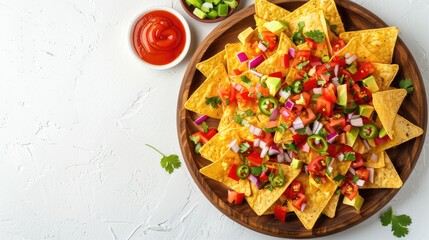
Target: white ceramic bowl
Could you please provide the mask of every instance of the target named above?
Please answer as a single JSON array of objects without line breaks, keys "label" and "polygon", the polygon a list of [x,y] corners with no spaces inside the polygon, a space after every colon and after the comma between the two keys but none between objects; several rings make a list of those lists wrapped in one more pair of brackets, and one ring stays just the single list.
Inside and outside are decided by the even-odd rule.
[{"label": "white ceramic bowl", "polygon": [[[138,60],[138,61],[142,63],[146,66],[151,68],[160,70],[172,68],[182,61],[186,56],[190,46],[191,40],[191,32],[188,24],[183,16],[178,12],[174,9],[169,7],[163,6],[152,6],[145,10],[132,21],[131,27],[129,31],[129,45],[133,54]],[[176,59],[169,63],[164,65],[155,65],[147,62],[140,58],[138,54],[135,50],[132,39],[133,39],[133,32],[135,25],[139,19],[148,13],[157,10],[161,10],[169,12],[175,16],[180,20],[184,27],[186,40],[185,41],[184,49]]]}]

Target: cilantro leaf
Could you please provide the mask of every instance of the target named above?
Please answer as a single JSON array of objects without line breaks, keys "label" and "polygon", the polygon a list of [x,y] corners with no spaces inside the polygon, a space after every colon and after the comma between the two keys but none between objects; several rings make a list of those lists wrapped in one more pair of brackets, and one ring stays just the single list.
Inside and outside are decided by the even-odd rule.
[{"label": "cilantro leaf", "polygon": [[244,113],[244,115],[249,116],[255,116],[256,115],[251,109],[247,109]]},{"label": "cilantro leaf", "polygon": [[250,85],[251,85],[251,80],[247,77],[243,75],[243,76],[240,77],[241,81],[242,81],[247,84]]},{"label": "cilantro leaf", "polygon": [[198,136],[191,136],[193,135],[189,136],[189,139],[192,141],[196,144],[198,144],[200,140],[200,137]]},{"label": "cilantro leaf", "polygon": [[359,179],[359,176],[358,175],[354,175],[352,180],[355,184]]},{"label": "cilantro leaf", "polygon": [[344,159],[342,160],[347,161],[355,161],[356,159],[355,153],[353,152],[345,152],[344,155]]},{"label": "cilantro leaf", "polygon": [[343,175],[339,174],[333,179],[335,182],[339,182],[345,179],[346,177]]},{"label": "cilantro leaf", "polygon": [[407,215],[404,214],[396,216],[393,213],[392,207],[388,207],[390,208],[384,213],[380,216],[380,221],[382,224],[382,226],[387,226],[391,223],[392,224],[391,228],[391,232],[392,230],[394,236],[398,237],[398,238],[406,236],[409,232],[407,226],[409,226],[412,222],[411,218]]},{"label": "cilantro leaf", "polygon": [[204,121],[203,120],[201,127],[202,125],[203,132],[206,133],[207,133],[207,132],[209,128],[206,122]]},{"label": "cilantro leaf", "polygon": [[312,30],[305,33],[305,35],[309,38],[313,40],[318,43],[321,43],[325,41],[325,37],[324,33],[318,30]]},{"label": "cilantro leaf", "polygon": [[247,151],[250,147],[249,143],[245,142],[241,144],[240,143],[240,147],[239,149],[240,153],[243,153]]},{"label": "cilantro leaf", "polygon": [[309,64],[309,61],[305,61],[300,63],[295,67],[299,70],[302,70],[302,68]]},{"label": "cilantro leaf", "polygon": [[408,94],[410,94],[414,91],[413,84],[412,80],[408,79],[404,79],[399,81],[399,87],[404,89],[406,90]]},{"label": "cilantro leaf", "polygon": [[218,105],[222,103],[222,101],[220,97],[218,96],[213,96],[215,97],[206,98],[205,103],[206,105],[210,105],[213,108],[218,108]]},{"label": "cilantro leaf", "polygon": [[147,146],[151,148],[163,156],[161,159],[160,164],[166,171],[167,172],[170,174],[175,170],[173,169],[177,169],[181,167],[181,163],[178,156],[174,154],[167,156],[162,153],[154,147],[148,144],[144,144]]},{"label": "cilantro leaf", "polygon": [[305,25],[304,22],[299,22],[298,25],[298,31],[293,33],[291,37],[291,40],[297,45],[303,44],[305,41],[305,39],[302,32]]}]

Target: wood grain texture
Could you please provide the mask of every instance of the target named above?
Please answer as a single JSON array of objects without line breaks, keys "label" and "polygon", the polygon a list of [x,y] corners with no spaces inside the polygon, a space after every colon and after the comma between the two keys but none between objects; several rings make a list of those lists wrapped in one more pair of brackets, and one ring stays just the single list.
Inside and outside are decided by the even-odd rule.
[{"label": "wood grain texture", "polygon": [[[211,203],[227,216],[246,227],[265,234],[281,237],[298,238],[316,237],[335,233],[344,230],[361,222],[374,214],[389,202],[399,190],[395,189],[371,189],[360,191],[366,202],[359,213],[352,208],[339,203],[336,217],[332,219],[321,216],[312,230],[306,230],[295,215],[290,214],[286,224],[276,220],[273,215],[258,217],[247,204],[237,205],[231,205],[226,201],[227,195],[226,187],[220,183],[206,178],[199,173],[200,168],[209,164],[209,161],[204,159],[193,151],[193,143],[187,138],[199,128],[192,122],[198,117],[195,113],[188,111],[184,108],[184,103],[196,88],[204,81],[204,77],[195,67],[196,63],[206,59],[222,50],[227,42],[237,42],[237,36],[241,31],[249,26],[256,26],[253,19],[254,7],[253,5],[238,12],[221,24],[211,33],[207,37],[196,51],[184,75],[178,101],[177,123],[179,140],[186,165],[191,175],[198,186]],[[392,62],[400,66],[399,71],[392,85],[397,85],[398,81],[405,78],[413,79],[415,91],[412,95],[407,96],[399,111],[399,113],[413,123],[421,127],[426,131],[427,119],[427,106],[425,89],[422,78],[415,60],[401,39],[398,38]],[[357,4],[345,0],[337,2],[337,6],[347,31],[385,27],[387,26],[381,19]],[[401,178],[405,182],[411,173],[417,161],[424,143],[424,133],[423,135],[387,151]],[[292,1],[278,0],[273,2],[291,11],[303,4],[303,1]],[[218,120],[211,120],[208,125],[217,126]]]},{"label": "wood grain texture", "polygon": [[[213,23],[225,20],[225,18],[229,17],[230,16],[237,10],[238,4],[237,7],[233,9],[231,8],[229,8],[228,16],[223,17],[219,17],[212,19],[208,18],[202,19],[198,18],[197,16],[193,14],[195,7],[187,5],[186,0],[180,0],[182,6],[186,13],[194,19],[201,22],[208,23]],[[238,3],[239,5],[240,1],[240,0],[236,0]]]}]

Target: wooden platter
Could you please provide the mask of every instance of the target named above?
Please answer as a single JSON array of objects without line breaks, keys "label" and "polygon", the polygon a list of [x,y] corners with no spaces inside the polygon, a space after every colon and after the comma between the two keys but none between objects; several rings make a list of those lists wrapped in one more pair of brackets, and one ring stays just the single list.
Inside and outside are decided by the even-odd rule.
[{"label": "wooden platter", "polygon": [[[346,206],[340,203],[337,209],[336,217],[332,219],[325,216],[320,217],[312,230],[306,230],[296,216],[290,213],[286,223],[279,222],[271,215],[258,217],[253,211],[248,204],[232,205],[227,202],[227,187],[216,181],[206,178],[198,170],[210,162],[194,152],[194,146],[188,137],[199,129],[193,121],[197,118],[197,114],[184,109],[184,103],[202,82],[206,79],[195,67],[197,63],[210,57],[222,50],[226,43],[237,42],[237,35],[248,26],[256,27],[253,17],[254,11],[253,5],[238,12],[217,27],[201,44],[194,54],[184,75],[178,99],[177,126],[178,130],[178,136],[185,163],[192,177],[200,189],[213,205],[228,217],[246,227],[262,233],[279,237],[302,238],[321,236],[335,233],[346,229],[360,223],[377,212],[391,200],[400,189],[374,189],[362,190],[360,194],[364,197],[365,202],[360,212],[355,211],[352,207]],[[426,131],[427,119],[427,106],[425,89],[422,78],[415,60],[401,39],[398,38],[392,62],[400,66],[399,71],[392,85],[397,85],[398,81],[405,78],[412,79],[414,83],[414,93],[406,97],[398,113]],[[349,1],[337,1],[337,6],[347,31],[385,27],[387,26],[381,19],[361,6]],[[419,157],[424,141],[425,133],[423,135],[387,151],[395,166],[401,178],[405,182],[411,173]],[[274,3],[288,10],[292,11],[304,3],[304,1],[297,1],[275,0]],[[208,125],[217,126],[218,120],[211,119]]]}]

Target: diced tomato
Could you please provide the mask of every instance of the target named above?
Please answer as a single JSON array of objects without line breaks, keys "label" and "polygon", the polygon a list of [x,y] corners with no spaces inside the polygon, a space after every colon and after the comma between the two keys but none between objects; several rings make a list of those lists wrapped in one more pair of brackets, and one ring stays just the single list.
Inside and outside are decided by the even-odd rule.
[{"label": "diced tomato", "polygon": [[338,153],[337,145],[333,144],[329,144],[328,146],[328,150],[327,151],[328,155],[332,157],[336,157],[336,156]]},{"label": "diced tomato", "polygon": [[345,117],[343,116],[339,117],[334,117],[330,119],[330,126],[335,127],[339,129],[343,129],[345,127],[346,123]]},{"label": "diced tomato", "polygon": [[287,213],[287,208],[286,206],[276,205],[274,209],[274,215],[279,221],[284,222],[285,222]]},{"label": "diced tomato", "polygon": [[346,65],[345,60],[346,59],[342,56],[333,56],[335,57],[331,60],[336,63],[341,67],[344,67]]},{"label": "diced tomato", "polygon": [[303,90],[304,92],[308,92],[312,90],[313,89],[318,87],[317,80],[316,78],[312,78],[307,81],[303,83]]},{"label": "diced tomato", "polygon": [[266,128],[273,128],[278,126],[278,121],[268,121],[266,124]]},{"label": "diced tomato", "polygon": [[359,68],[358,70],[354,75],[353,73],[353,78],[356,82],[357,81],[361,80],[365,78],[369,75],[374,73],[375,72],[375,68],[371,62],[367,61],[368,62],[364,62]]},{"label": "diced tomato", "polygon": [[327,87],[322,88],[322,94],[326,99],[327,100],[333,103],[335,103],[337,102],[336,89],[335,85],[331,83],[330,82],[327,86]]},{"label": "diced tomato", "polygon": [[313,39],[309,38],[305,38],[305,40],[307,44],[311,49],[315,49],[317,48],[317,44]]},{"label": "diced tomato", "polygon": [[249,92],[247,91],[239,93],[236,94],[236,99],[240,106],[242,107],[251,102],[252,98],[249,97]]},{"label": "diced tomato", "polygon": [[235,203],[237,205],[241,204],[243,201],[245,195],[243,194],[245,193],[237,193],[237,192],[232,190],[228,190],[228,199],[227,199],[230,204]]},{"label": "diced tomato", "polygon": [[262,31],[261,34],[264,41],[268,42],[268,48],[270,51],[274,50],[277,45],[278,41],[277,40],[277,35],[269,31]]},{"label": "diced tomato", "polygon": [[256,97],[258,93],[262,94],[260,95],[264,97],[270,96],[269,91],[268,89],[260,85],[257,85],[254,89],[256,95],[255,95]]},{"label": "diced tomato", "polygon": [[274,77],[281,78],[281,80],[284,76],[282,72],[278,71],[279,72],[274,72],[269,74],[270,77]]},{"label": "diced tomato", "polygon": [[357,184],[352,181],[353,180],[349,178],[345,180],[344,180],[341,187],[341,193],[345,196],[351,200],[353,200],[358,193],[358,188]]},{"label": "diced tomato", "polygon": [[309,61],[310,55],[310,50],[298,50],[295,55],[294,62],[294,67],[296,67],[299,63],[307,61]]},{"label": "diced tomato", "polygon": [[294,199],[298,194],[299,193],[305,194],[305,191],[303,185],[302,187],[302,183],[296,180],[293,180],[284,192],[283,195],[289,199]]},{"label": "diced tomato", "polygon": [[308,166],[308,168],[307,168],[309,172],[318,173],[322,173],[323,171],[323,176],[326,168],[326,164],[325,162],[326,156],[320,156],[318,157],[313,159]]},{"label": "diced tomato", "polygon": [[344,39],[340,38],[339,38],[331,43],[332,49],[332,55],[334,55],[345,46],[346,46],[346,43]]},{"label": "diced tomato", "polygon": [[316,111],[319,113],[323,114],[323,115],[328,117],[331,116],[334,105],[333,103],[327,100],[324,96],[321,96],[317,98],[316,103]]},{"label": "diced tomato", "polygon": [[292,200],[292,205],[297,209],[301,211],[302,205],[303,204],[307,202],[307,198],[305,194],[301,193],[298,193],[296,197]]},{"label": "diced tomato", "polygon": [[238,69],[234,69],[233,72],[234,76],[238,76],[242,74],[242,72]]},{"label": "diced tomato", "polygon": [[287,54],[284,54],[281,58],[281,66],[285,68],[289,68],[290,64],[289,61],[290,63],[290,58],[289,54],[285,53]]},{"label": "diced tomato", "polygon": [[238,181],[241,179],[237,176],[236,172],[238,165],[234,164],[231,167],[231,168],[228,174],[228,177],[234,180]]},{"label": "diced tomato", "polygon": [[351,163],[351,167],[356,169],[362,167],[364,163],[362,157],[360,153],[355,152],[355,154],[356,160]]},{"label": "diced tomato", "polygon": [[381,145],[389,141],[390,141],[390,137],[387,135],[382,138],[378,137],[378,135],[375,139],[374,137],[375,144],[378,145],[376,146]]},{"label": "diced tomato", "polygon": [[293,134],[295,135],[292,135],[293,140],[296,145],[301,144],[299,143],[303,143],[307,141],[307,135]]},{"label": "diced tomato", "polygon": [[210,140],[213,136],[217,134],[217,130],[213,128],[210,128],[205,135],[208,140]]},{"label": "diced tomato", "polygon": [[273,133],[264,132],[262,136],[261,135],[261,140],[262,140],[267,144],[265,145],[269,147],[274,144],[274,138],[272,134]]},{"label": "diced tomato", "polygon": [[255,151],[251,153],[250,153],[248,157],[247,156],[247,160],[252,164],[250,165],[257,166],[261,166],[263,161],[264,160],[260,157],[260,153],[259,153]]},{"label": "diced tomato", "polygon": [[347,124],[342,128],[344,132],[350,132],[352,128],[351,124]]},{"label": "diced tomato", "polygon": [[207,137],[204,133],[205,132],[200,131],[198,132],[197,132],[193,134],[192,133],[192,137],[198,137],[199,139],[198,143],[197,141],[196,144],[200,143],[204,144],[208,142],[209,139]]},{"label": "diced tomato", "polygon": [[260,176],[259,175],[259,179],[263,182],[265,182],[269,180],[269,177],[266,172],[262,172]]},{"label": "diced tomato", "polygon": [[356,169],[356,173],[359,177],[359,179],[363,179],[361,180],[367,181],[369,180],[370,172],[366,167],[362,167],[357,170]]},{"label": "diced tomato", "polygon": [[316,75],[320,78],[325,79],[323,80],[328,81],[333,74],[332,73],[334,69],[335,65],[337,65],[337,63],[333,62],[328,62],[330,63],[325,63],[318,67],[316,71]]},{"label": "diced tomato", "polygon": [[235,98],[236,92],[235,88],[230,85],[226,86],[221,86],[218,90],[219,97],[222,99],[222,103],[225,105],[228,105],[234,102],[235,102]]},{"label": "diced tomato", "polygon": [[355,102],[359,104],[366,104],[372,101],[372,94],[370,90],[363,86],[361,87],[358,86],[360,85],[355,84],[352,86],[351,93]]},{"label": "diced tomato", "polygon": [[312,110],[310,109],[312,108],[306,108],[304,112],[303,110],[300,115],[300,117],[302,121],[304,126],[306,126],[313,122],[316,118],[316,116]]}]

